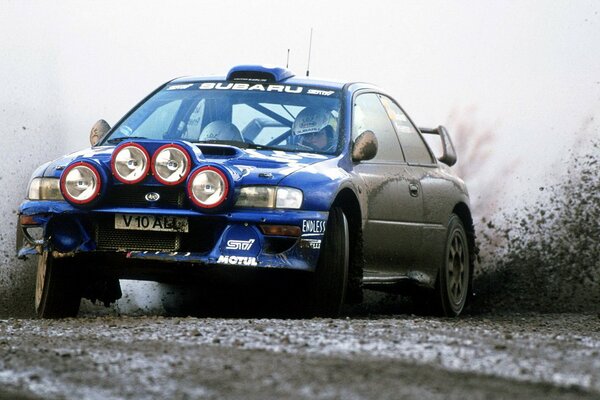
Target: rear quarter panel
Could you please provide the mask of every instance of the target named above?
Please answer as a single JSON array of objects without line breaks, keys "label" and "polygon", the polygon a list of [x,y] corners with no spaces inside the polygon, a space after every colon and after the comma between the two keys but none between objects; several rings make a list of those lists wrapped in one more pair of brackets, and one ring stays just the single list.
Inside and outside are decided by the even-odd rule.
[{"label": "rear quarter panel", "polygon": [[435,167],[426,168],[421,182],[424,202],[424,230],[422,252],[422,263],[424,271],[434,280],[426,283],[433,286],[440,265],[444,262],[447,228],[450,217],[457,204],[462,203],[470,207],[469,196],[464,182],[454,174],[450,168],[443,164],[439,164]]}]

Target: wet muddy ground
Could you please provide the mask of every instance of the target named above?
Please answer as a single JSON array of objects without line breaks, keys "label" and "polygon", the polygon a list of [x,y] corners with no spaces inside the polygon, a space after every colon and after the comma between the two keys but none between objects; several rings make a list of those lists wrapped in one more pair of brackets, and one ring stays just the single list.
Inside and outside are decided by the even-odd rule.
[{"label": "wet muddy ground", "polygon": [[566,398],[573,399],[600,398],[600,314],[518,314],[465,316],[456,320],[409,315],[359,314],[347,318],[298,320],[230,318],[168,318],[160,316],[83,316],[78,319],[56,320],[0,319],[0,398],[82,398],[99,399],[122,398],[251,398],[362,399],[403,397],[431,399],[466,398]]}]

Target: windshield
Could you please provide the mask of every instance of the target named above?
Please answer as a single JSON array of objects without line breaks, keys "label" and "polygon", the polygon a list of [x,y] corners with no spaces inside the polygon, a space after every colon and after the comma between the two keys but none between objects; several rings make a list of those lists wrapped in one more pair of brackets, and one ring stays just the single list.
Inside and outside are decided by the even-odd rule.
[{"label": "windshield", "polygon": [[259,83],[206,82],[183,84],[170,84],[140,106],[119,125],[101,143],[114,144],[130,138],[140,138],[156,140],[184,140],[196,143],[216,143],[246,147],[331,154],[337,154],[342,147],[338,124],[340,108],[340,90],[302,86]]}]

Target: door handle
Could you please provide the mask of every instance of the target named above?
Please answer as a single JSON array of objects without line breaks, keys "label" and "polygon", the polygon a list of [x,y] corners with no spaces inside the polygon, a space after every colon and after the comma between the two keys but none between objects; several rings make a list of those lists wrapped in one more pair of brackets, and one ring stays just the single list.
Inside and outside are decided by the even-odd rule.
[{"label": "door handle", "polygon": [[411,196],[414,197],[418,197],[419,195],[419,188],[417,184],[411,184],[413,183],[409,184],[409,191]]}]

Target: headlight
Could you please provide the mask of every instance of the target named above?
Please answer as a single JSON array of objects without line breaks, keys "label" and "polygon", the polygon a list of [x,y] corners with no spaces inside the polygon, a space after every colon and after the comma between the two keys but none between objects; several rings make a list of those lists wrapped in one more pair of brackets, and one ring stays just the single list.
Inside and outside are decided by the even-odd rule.
[{"label": "headlight", "polygon": [[299,209],[302,204],[303,196],[302,191],[294,188],[285,187],[263,186],[247,186],[241,188],[240,193],[236,202],[237,207],[273,208]]},{"label": "headlight", "polygon": [[218,169],[213,167],[207,166],[198,169],[192,173],[188,185],[188,197],[198,206],[204,208],[212,208],[218,206],[226,199],[229,189],[228,181],[224,173]]},{"label": "headlight", "polygon": [[276,208],[298,209],[302,206],[303,195],[301,191],[297,189],[293,188],[285,187],[278,187],[277,190]]},{"label": "headlight", "polygon": [[101,184],[100,174],[92,164],[85,162],[80,162],[71,165],[65,169],[60,180],[60,186],[63,196],[70,202],[78,204],[85,204],[93,201],[100,192]]},{"label": "headlight", "polygon": [[191,161],[190,157],[187,152],[181,146],[173,144],[168,144],[159,148],[154,155],[152,162],[152,170],[157,180],[162,183],[168,185],[175,185],[184,181],[189,173]]},{"label": "headlight", "polygon": [[240,193],[236,202],[236,207],[249,207],[270,208],[274,208],[276,197],[276,188],[267,186],[249,186],[241,188]]},{"label": "headlight", "polygon": [[60,191],[59,179],[53,178],[33,178],[29,185],[27,198],[31,200],[65,200]]},{"label": "headlight", "polygon": [[116,150],[113,154],[111,162],[113,175],[120,181],[124,183],[131,184],[137,183],[143,180],[147,175],[149,168],[149,156],[146,150],[140,145],[133,143],[128,143]]}]

